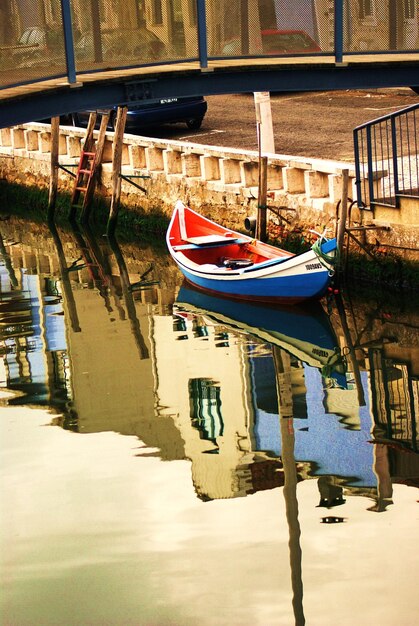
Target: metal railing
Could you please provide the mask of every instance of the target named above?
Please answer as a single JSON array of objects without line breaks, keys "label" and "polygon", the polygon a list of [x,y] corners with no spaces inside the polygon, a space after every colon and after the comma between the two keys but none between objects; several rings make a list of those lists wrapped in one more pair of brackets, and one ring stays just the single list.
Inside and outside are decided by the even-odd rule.
[{"label": "metal railing", "polygon": [[2,0],[0,31],[0,89],[56,77],[66,77],[69,84],[76,84],[78,75],[103,70],[195,61],[205,70],[211,60],[287,57],[292,61],[293,57],[306,56],[312,65],[319,56],[328,56],[339,66],[348,55],[382,55],[419,52],[419,13],[416,2],[379,0],[375,3],[361,3],[357,0],[268,0],[262,3],[251,0],[141,0],[87,0],[39,0],[35,2]]},{"label": "metal railing", "polygon": [[399,208],[399,200],[401,196],[419,197],[419,103],[391,114],[386,115],[361,125],[354,129],[354,141],[357,199],[358,206],[365,209],[377,204],[394,208]]}]

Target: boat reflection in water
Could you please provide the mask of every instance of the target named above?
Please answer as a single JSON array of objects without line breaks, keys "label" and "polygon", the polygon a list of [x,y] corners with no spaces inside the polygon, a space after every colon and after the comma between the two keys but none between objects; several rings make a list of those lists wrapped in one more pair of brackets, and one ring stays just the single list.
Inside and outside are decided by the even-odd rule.
[{"label": "boat reflection in water", "polygon": [[182,286],[177,297],[177,306],[186,311],[190,311],[202,316],[212,323],[224,324],[231,329],[247,333],[265,342],[282,348],[306,364],[320,369],[323,376],[335,378],[336,383],[346,387],[345,369],[336,337],[326,314],[320,303],[313,302],[297,306],[265,306],[261,304],[234,301],[209,295],[187,286]]},{"label": "boat reflection in water", "polygon": [[[192,423],[199,429],[201,438],[215,446],[205,452],[224,453],[225,433],[233,420],[237,433],[248,432],[248,455],[238,459],[237,478],[233,495],[240,495],[281,484],[283,479],[281,458],[283,453],[280,418],[292,418],[294,427],[299,432],[295,445],[295,454],[300,478],[321,477],[319,487],[322,503],[339,503],[343,487],[361,487],[368,490],[376,488],[377,483],[373,468],[373,447],[369,444],[371,424],[368,406],[360,407],[352,375],[348,372],[328,317],[320,304],[307,307],[272,308],[246,303],[239,303],[207,295],[183,286],[178,295],[174,316],[179,339],[213,337],[218,354],[214,363],[207,349],[205,358],[196,366],[208,373],[189,382]],[[216,495],[207,485],[207,497],[228,497],[228,486],[223,494]],[[243,433],[237,442],[236,453],[243,449],[246,437]],[[238,346],[236,364],[221,365],[230,361]],[[245,416],[240,429],[236,419],[239,414]],[[207,468],[201,473],[208,478],[211,474]],[[189,357],[183,349],[184,363]],[[230,410],[230,399],[233,394],[233,406]],[[238,379],[233,384],[234,370]],[[200,492],[204,485],[196,486]]]},{"label": "boat reflection in water", "polygon": [[[317,428],[313,441],[312,430],[304,424],[316,423],[318,416],[307,401],[308,389],[306,382],[305,368],[314,369],[321,377],[324,386],[348,388],[345,369],[336,338],[326,314],[320,304],[298,308],[269,308],[247,303],[237,303],[207,295],[183,286],[178,294],[176,311],[182,331],[187,331],[186,323],[191,324],[195,335],[207,337],[209,327],[217,328],[216,333],[222,335],[225,341],[218,344],[227,349],[230,345],[229,333],[245,337],[242,347],[242,392],[236,396],[237,409],[240,413],[240,399],[249,418],[250,441],[254,444],[240,461],[240,470],[236,469],[237,480],[231,483],[236,496],[271,487],[278,483],[282,485],[288,526],[293,609],[296,626],[305,624],[303,601],[302,556],[298,513],[297,484],[301,479],[324,471],[324,465],[313,463],[311,455],[305,456],[303,450],[296,450],[295,423],[303,424],[298,439],[305,437],[310,445],[316,443]],[[221,444],[216,435],[222,435],[223,422],[221,396],[216,394],[217,384],[214,380],[201,379],[190,399],[196,425],[204,439],[212,439],[208,435],[212,431],[213,452],[219,452]],[[345,476],[345,469],[340,467],[340,484],[327,476],[319,479],[320,505],[331,508],[345,503],[342,483],[349,484],[349,476]],[[329,450],[329,459],[342,454],[341,448],[349,442],[342,441],[339,449]],[[322,521],[344,521],[342,517],[327,515]],[[263,343],[265,351],[257,350],[250,338]],[[237,449],[241,451],[246,438],[237,439]],[[323,425],[325,432],[332,427]],[[353,433],[341,428],[342,433]]]}]

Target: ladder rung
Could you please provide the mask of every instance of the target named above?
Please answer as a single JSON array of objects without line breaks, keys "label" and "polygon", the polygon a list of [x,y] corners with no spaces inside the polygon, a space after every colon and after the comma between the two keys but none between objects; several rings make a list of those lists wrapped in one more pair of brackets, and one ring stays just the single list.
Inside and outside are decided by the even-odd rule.
[{"label": "ladder rung", "polygon": [[82,156],[91,156],[91,157],[95,156],[95,152],[88,152],[82,151]]},{"label": "ladder rung", "polygon": [[82,173],[91,174],[93,170],[91,169],[81,169],[80,168],[79,173]]},{"label": "ladder rung", "polygon": [[78,191],[86,191],[87,189],[87,187],[83,187],[77,186],[75,189]]}]

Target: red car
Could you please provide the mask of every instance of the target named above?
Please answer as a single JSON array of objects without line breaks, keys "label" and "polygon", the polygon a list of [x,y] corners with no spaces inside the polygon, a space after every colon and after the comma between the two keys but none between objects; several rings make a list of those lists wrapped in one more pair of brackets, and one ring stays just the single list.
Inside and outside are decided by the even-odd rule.
[{"label": "red car", "polygon": [[[262,55],[300,54],[303,53],[307,54],[321,52],[320,46],[303,30],[290,30],[266,29],[261,32],[261,41],[262,45],[261,49],[253,50],[251,54]],[[222,51],[223,55],[230,56],[241,56],[241,44],[240,39],[236,38],[226,43]]]},{"label": "red car", "polygon": [[268,29],[261,31],[263,54],[285,54],[304,53],[321,52],[320,46],[303,30],[288,30]]}]

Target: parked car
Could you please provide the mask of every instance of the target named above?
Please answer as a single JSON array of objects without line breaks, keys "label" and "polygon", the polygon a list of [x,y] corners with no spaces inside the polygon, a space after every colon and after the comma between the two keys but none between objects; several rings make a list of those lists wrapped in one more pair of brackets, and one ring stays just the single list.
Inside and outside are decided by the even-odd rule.
[{"label": "parked car", "polygon": [[[259,55],[271,55],[311,53],[316,52],[322,52],[320,47],[304,30],[289,30],[267,29],[261,31],[261,47],[251,52]],[[222,55],[230,55],[239,56],[241,53],[241,42],[239,38],[235,38],[226,43],[222,51]]]},{"label": "parked car", "polygon": [[[117,30],[103,30],[100,35],[100,40],[101,56],[104,61],[113,61],[122,60],[126,61],[131,65],[138,63],[156,60],[162,60],[166,58],[166,46],[155,34],[144,27],[139,27],[135,29]],[[94,37],[92,31],[82,35],[77,41],[75,45],[75,52],[76,60],[80,61],[91,60],[95,59]]]},{"label": "parked car", "polygon": [[[99,48],[95,50],[95,39],[91,30],[76,37],[74,48],[76,64],[82,63],[84,67],[92,65],[97,62],[103,62],[115,65],[127,66],[158,61],[167,59],[168,53],[166,46],[154,33],[141,26],[134,29],[113,30],[103,29],[100,34],[99,42]],[[32,27],[25,30],[21,36],[17,45],[13,47],[13,66],[21,68],[35,67],[40,68],[62,63],[64,52],[64,40],[62,31],[47,30],[41,27]]]},{"label": "parked car", "polygon": [[320,52],[321,50],[320,46],[303,30],[286,30],[269,29],[261,31],[263,54],[284,54]]},{"label": "parked car", "polygon": [[[187,97],[162,99],[157,103],[136,105],[128,108],[126,124],[126,130],[135,132],[143,130],[148,127],[157,126],[164,124],[181,123],[185,123],[190,130],[198,130],[201,126],[207,110],[207,102],[202,96],[196,97]],[[91,111],[74,112],[61,121],[76,126],[86,127],[88,122]],[[111,112],[108,128],[113,131],[115,126],[117,108],[115,107]]]},{"label": "parked car", "polygon": [[63,32],[58,29],[45,28],[40,26],[33,26],[25,29],[15,44],[0,47],[0,65],[1,69],[17,69],[26,68],[34,66],[50,66],[53,60],[59,57],[62,63],[64,59],[64,39]]}]

